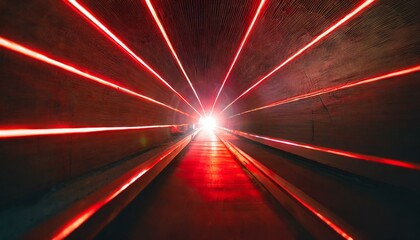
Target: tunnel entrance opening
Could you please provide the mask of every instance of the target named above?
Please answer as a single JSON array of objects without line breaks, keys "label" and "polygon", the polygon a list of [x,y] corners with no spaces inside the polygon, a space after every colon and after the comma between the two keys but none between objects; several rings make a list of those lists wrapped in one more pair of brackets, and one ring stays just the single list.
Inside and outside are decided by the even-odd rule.
[{"label": "tunnel entrance opening", "polygon": [[217,121],[215,117],[209,116],[207,117],[201,117],[199,120],[199,124],[203,129],[210,130],[214,130],[217,125]]}]

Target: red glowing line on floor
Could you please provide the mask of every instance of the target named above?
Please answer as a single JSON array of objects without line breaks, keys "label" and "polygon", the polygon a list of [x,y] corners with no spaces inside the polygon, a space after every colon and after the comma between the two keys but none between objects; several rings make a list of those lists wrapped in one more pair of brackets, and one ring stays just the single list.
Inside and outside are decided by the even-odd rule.
[{"label": "red glowing line on floor", "polygon": [[19,44],[12,41],[6,39],[0,36],[0,46],[4,47],[15,52],[17,52],[24,55],[37,60],[51,65],[83,77],[118,91],[124,93],[134,96],[141,99],[149,101],[182,114],[195,118],[191,115],[156,100],[123,87],[105,80],[99,77],[90,74],[77,68],[64,63],[49,57],[45,55],[25,47]]},{"label": "red glowing line on floor", "polygon": [[337,22],[315,38],[308,44],[299,50],[294,54],[279,65],[253,85],[245,91],[234,100],[221,111],[222,112],[228,108],[234,103],[255,88],[272,75],[290,62],[295,59],[302,54],[311,47],[323,39],[335,30],[342,25],[346,23],[352,18],[364,10],[376,0],[366,0],[344,17]]},{"label": "red glowing line on floor", "polygon": [[162,34],[172,54],[176,61],[184,76],[188,82],[198,101],[201,107],[204,114],[205,116],[205,111],[203,107],[202,103],[196,91],[183,66],[176,52],[173,47],[169,38],[152,4],[150,0],[146,0],[146,5],[147,3],[148,8],[152,15]]},{"label": "red glowing line on floor", "polygon": [[218,92],[215,99],[211,110],[211,115],[210,113],[211,116],[213,112],[219,96],[231,72],[241,52],[243,47],[249,36],[252,30],[264,4],[265,4],[266,0],[261,0],[260,4],[257,10],[251,23],[248,28],[246,33],[243,38],[241,42],[237,52],[231,65],[226,75]]},{"label": "red glowing line on floor", "polygon": [[264,106],[245,111],[228,117],[231,118],[248,113],[260,110],[277,106],[284,104],[293,102],[313,97],[328,93],[350,88],[365,84],[376,82],[382,80],[412,73],[420,71],[420,65],[416,66],[397,71],[392,72],[379,76],[366,79],[360,80],[350,83],[322,89],[312,92],[308,93],[277,101]]},{"label": "red glowing line on floor", "polygon": [[[232,144],[228,143],[229,144],[244,157],[248,159],[255,167],[251,169],[255,172],[257,169],[265,175],[272,181],[284,190],[297,201],[321,220],[330,227],[341,236],[345,239],[349,240],[353,240],[353,238],[338,226],[322,214],[314,207],[310,204],[305,201],[300,197],[289,187],[276,179],[277,174],[272,171],[264,166],[256,160]],[[252,170],[248,167],[247,165],[248,170]]]},{"label": "red glowing line on floor", "polygon": [[81,225],[85,222],[94,214],[100,209],[116,197],[151,169],[155,166],[161,161],[177,149],[178,148],[174,148],[165,153],[161,157],[157,159],[146,168],[140,170],[135,173],[127,180],[117,189],[87,208],[68,221],[58,232],[52,239],[56,240],[60,240],[65,238],[69,235]]},{"label": "red glowing line on floor", "polygon": [[366,161],[403,168],[414,170],[420,170],[420,164],[406,162],[394,159],[386,158],[357,153],[340,150],[313,145],[296,142],[284,139],[274,138],[269,137],[265,136],[261,136],[257,135],[236,130],[226,129],[228,128],[218,127],[227,131],[237,135],[248,136],[279,143],[297,147],[318,151],[351,158]]},{"label": "red glowing line on floor", "polygon": [[110,39],[126,53],[144,67],[157,78],[166,86],[172,91],[182,100],[189,106],[200,116],[202,115],[179,93],[166,81],[153,69],[141,58],[137,55],[119,38],[107,27],[93,15],[91,11],[90,11],[75,0],[67,0],[67,2],[73,6],[72,10],[73,9],[77,10],[81,14],[92,24],[103,33]]},{"label": "red glowing line on floor", "polygon": [[144,126],[122,127],[92,127],[70,128],[61,128],[39,129],[0,129],[0,139],[5,138],[25,137],[30,136],[58,135],[63,134],[69,134],[88,133],[97,132],[112,131],[135,130],[149,129],[160,128],[167,128],[175,126],[182,126],[186,124],[182,124],[180,125],[154,125]]}]

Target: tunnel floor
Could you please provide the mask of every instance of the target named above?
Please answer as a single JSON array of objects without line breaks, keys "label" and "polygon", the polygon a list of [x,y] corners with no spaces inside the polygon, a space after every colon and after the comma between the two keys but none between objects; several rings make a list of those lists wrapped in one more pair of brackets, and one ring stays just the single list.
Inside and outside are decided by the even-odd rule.
[{"label": "tunnel floor", "polygon": [[202,130],[184,151],[180,153],[162,174],[143,192],[100,234],[97,239],[236,239],[298,239],[306,238],[306,234],[286,211],[276,204],[253,179],[248,176],[233,156],[213,132]]}]

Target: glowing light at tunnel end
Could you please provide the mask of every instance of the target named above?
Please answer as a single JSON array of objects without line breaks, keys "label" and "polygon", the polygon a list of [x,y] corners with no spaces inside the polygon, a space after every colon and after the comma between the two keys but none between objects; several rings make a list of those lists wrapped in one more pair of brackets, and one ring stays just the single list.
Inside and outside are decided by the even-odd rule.
[{"label": "glowing light at tunnel end", "polygon": [[213,130],[215,129],[217,125],[217,121],[215,117],[209,116],[205,117],[203,117],[199,119],[199,124],[202,129],[207,130]]}]

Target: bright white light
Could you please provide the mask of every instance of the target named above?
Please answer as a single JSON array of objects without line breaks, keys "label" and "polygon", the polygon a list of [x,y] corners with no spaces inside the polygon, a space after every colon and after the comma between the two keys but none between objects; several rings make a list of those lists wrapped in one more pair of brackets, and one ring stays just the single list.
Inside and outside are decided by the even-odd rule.
[{"label": "bright white light", "polygon": [[216,126],[216,119],[212,117],[204,117],[200,118],[199,122],[200,126],[204,128],[204,129],[208,129],[210,130],[215,128]]}]

